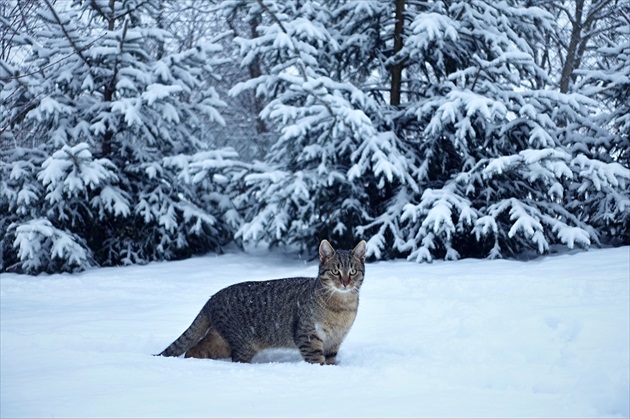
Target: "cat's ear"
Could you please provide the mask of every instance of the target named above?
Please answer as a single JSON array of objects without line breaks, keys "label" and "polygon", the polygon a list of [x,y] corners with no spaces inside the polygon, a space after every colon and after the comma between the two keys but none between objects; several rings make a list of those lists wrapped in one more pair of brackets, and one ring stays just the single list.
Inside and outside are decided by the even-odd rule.
[{"label": "cat's ear", "polygon": [[361,240],[355,247],[352,252],[353,255],[357,258],[363,262],[365,261],[366,249],[366,244],[365,240]]},{"label": "cat's ear", "polygon": [[324,240],[326,239],[322,240],[320,244],[319,249],[320,260],[323,261],[328,259],[334,255],[335,251],[331,244],[326,240]]}]

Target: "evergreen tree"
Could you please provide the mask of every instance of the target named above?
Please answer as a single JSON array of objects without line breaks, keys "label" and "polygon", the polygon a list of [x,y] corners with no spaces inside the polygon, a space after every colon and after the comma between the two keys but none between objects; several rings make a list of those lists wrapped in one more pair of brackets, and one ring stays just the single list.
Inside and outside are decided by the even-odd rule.
[{"label": "evergreen tree", "polygon": [[[157,27],[154,18],[161,6],[161,1],[78,2],[61,9],[44,0],[39,13],[44,29],[35,37],[21,37],[19,41],[31,50],[21,66],[5,61],[0,62],[2,140],[15,146],[4,151],[0,160],[0,209],[4,215],[0,229],[1,269],[32,272],[81,269],[94,265],[106,265],[178,258],[218,248],[231,237],[224,195],[229,193],[225,181],[200,180],[196,183],[183,181],[189,164],[203,157],[207,172],[229,177],[224,160],[235,158],[231,151],[193,156],[203,149],[202,128],[207,120],[223,123],[218,111],[223,105],[212,87],[213,56],[219,48],[208,42],[183,51],[168,51],[169,33]],[[208,159],[218,162],[211,171]]]},{"label": "evergreen tree", "polygon": [[[625,223],[619,218],[627,196],[628,168],[588,151],[607,132],[591,120],[598,103],[582,94],[556,92],[549,76],[534,57],[556,23],[550,13],[519,1],[493,2],[448,1],[431,3],[335,2],[302,2],[286,5],[280,2],[262,1],[255,3],[229,2],[262,15],[266,23],[258,27],[258,38],[240,41],[245,64],[256,57],[270,72],[243,84],[234,91],[251,88],[270,102],[261,114],[282,129],[282,135],[256,173],[248,177],[250,205],[246,224],[238,231],[242,239],[275,243],[298,243],[303,250],[312,248],[318,239],[326,235],[342,242],[357,234],[368,239],[368,254],[378,258],[403,255],[417,261],[468,256],[510,257],[529,249],[545,254],[555,244],[587,247],[603,239],[597,219],[604,217],[614,224]],[[585,202],[601,202],[604,195],[610,204],[585,211]],[[346,99],[342,107],[327,99],[330,91]],[[340,116],[355,113],[354,124]],[[340,123],[351,129],[338,129]]]},{"label": "evergreen tree", "polygon": [[338,19],[330,12],[335,9],[318,2],[305,1],[298,3],[267,2],[249,3],[228,2],[230,14],[238,6],[259,17],[258,36],[252,39],[238,38],[245,66],[255,59],[269,72],[239,85],[232,90],[235,95],[249,88],[265,98],[268,103],[261,113],[262,119],[281,133],[264,161],[254,165],[252,173],[245,177],[247,187],[241,201],[246,209],[245,222],[236,235],[243,240],[260,241],[275,245],[284,244],[309,253],[322,238],[328,238],[344,246],[351,246],[355,239],[355,227],[373,218],[374,209],[368,204],[385,189],[401,182],[413,182],[409,175],[407,157],[400,150],[396,138],[389,133],[380,131],[373,118],[378,112],[378,105],[375,99],[367,95],[347,79],[354,70],[351,65],[340,71],[340,57],[348,62],[354,52],[352,45],[339,45],[336,26],[328,24]]},{"label": "evergreen tree", "polygon": [[[62,9],[40,0],[37,22],[20,20],[15,13],[0,22],[11,42],[0,58],[0,213],[0,269],[30,272],[75,270],[93,266],[178,258],[219,248],[230,240],[281,245],[311,253],[323,237],[348,247],[360,236],[368,240],[368,256],[375,258],[405,257],[417,261],[471,257],[510,257],[526,251],[548,252],[556,245],[587,247],[599,243],[629,243],[629,204],[628,9],[616,0],[577,3],[510,0],[495,2],[448,0],[427,2],[362,0],[245,1],[238,0],[168,3],[163,0],[141,0],[73,2]],[[227,132],[248,140],[235,146],[253,155],[271,139],[273,144],[261,162],[242,163],[233,149],[210,150]],[[224,76],[221,89],[233,84],[228,112],[214,89],[218,67]],[[212,12],[226,20],[230,33],[209,34]],[[219,111],[230,118],[222,133],[215,136],[212,127],[225,123]],[[215,38],[229,49],[221,56],[219,45],[204,40]],[[8,11],[23,4],[11,2]],[[566,19],[568,33],[559,25]]]},{"label": "evergreen tree", "polygon": [[585,181],[575,187],[576,198],[574,208],[604,236],[605,240],[615,244],[630,244],[630,200],[628,192],[628,169],[630,163],[630,4],[619,7],[606,33],[599,50],[601,56],[586,70],[582,71],[583,77],[574,89],[599,99],[599,104],[604,110],[593,118],[598,127],[606,128],[598,130],[598,135],[576,145],[580,151],[592,158],[581,163],[581,169],[586,174]]},{"label": "evergreen tree", "polygon": [[579,145],[603,132],[589,120],[597,103],[578,93],[563,94],[542,87],[549,85],[548,76],[534,61],[534,49],[543,42],[543,29],[553,26],[552,16],[537,7],[526,7],[519,2],[475,3],[452,1],[448,6],[438,3],[415,16],[401,54],[407,60],[409,72],[428,87],[420,96],[409,101],[404,112],[415,119],[421,128],[417,133],[422,162],[418,181],[426,187],[418,201],[407,204],[401,215],[407,226],[406,245],[412,248],[409,257],[416,260],[431,260],[435,257],[458,258],[462,256],[511,256],[530,248],[545,254],[553,244],[588,246],[601,240],[591,218],[583,216],[579,208],[585,197],[601,190],[596,182],[606,189],[627,197],[627,171],[582,153]]}]

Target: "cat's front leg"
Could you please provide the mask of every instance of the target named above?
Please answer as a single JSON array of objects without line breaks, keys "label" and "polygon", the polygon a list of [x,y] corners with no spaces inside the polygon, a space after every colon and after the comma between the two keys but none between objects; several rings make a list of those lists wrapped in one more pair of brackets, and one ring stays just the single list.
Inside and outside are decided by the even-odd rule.
[{"label": "cat's front leg", "polygon": [[337,354],[336,350],[334,351],[326,352],[325,357],[325,364],[328,365],[335,365],[336,363],[336,358]]},{"label": "cat's front leg", "polygon": [[335,342],[337,341],[333,339],[329,339],[326,341],[326,345],[324,345],[325,363],[327,365],[336,365],[336,358],[338,351],[340,347],[340,342]]},{"label": "cat's front leg", "polygon": [[313,331],[313,332],[302,333],[297,336],[296,342],[302,356],[306,362],[323,365],[326,363],[326,359],[324,355],[323,342],[321,338]]}]

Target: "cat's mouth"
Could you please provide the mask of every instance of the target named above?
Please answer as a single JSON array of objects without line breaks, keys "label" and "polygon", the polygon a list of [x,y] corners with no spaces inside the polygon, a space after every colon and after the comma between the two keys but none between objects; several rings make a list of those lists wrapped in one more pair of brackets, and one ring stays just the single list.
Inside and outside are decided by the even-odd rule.
[{"label": "cat's mouth", "polygon": [[355,289],[354,285],[350,284],[344,285],[346,284],[339,284],[336,288],[337,291],[341,293],[347,293],[352,291]]}]

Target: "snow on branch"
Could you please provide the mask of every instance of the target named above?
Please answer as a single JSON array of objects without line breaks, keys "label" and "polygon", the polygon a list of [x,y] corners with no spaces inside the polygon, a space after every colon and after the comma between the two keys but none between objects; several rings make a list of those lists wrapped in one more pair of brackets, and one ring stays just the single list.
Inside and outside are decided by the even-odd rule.
[{"label": "snow on branch", "polygon": [[47,189],[47,200],[52,203],[57,203],[67,197],[75,197],[87,190],[94,190],[104,184],[117,181],[119,177],[115,174],[113,164],[108,159],[94,159],[89,149],[89,144],[81,143],[73,147],[66,146],[57,151],[42,164],[42,168],[37,177]]},{"label": "snow on branch", "polygon": [[90,251],[76,235],[54,227],[50,221],[45,219],[35,219],[24,223],[12,224],[9,229],[14,231],[15,237],[13,246],[18,249],[18,256],[22,264],[22,269],[28,273],[36,273],[42,270],[52,272],[58,270],[71,271],[88,268],[92,264]]},{"label": "snow on branch", "polygon": [[142,94],[142,99],[147,102],[149,106],[153,104],[156,100],[160,100],[165,98],[174,93],[180,92],[183,90],[182,86],[176,85],[166,85],[158,83],[154,83],[147,86],[145,90]]},{"label": "snow on branch", "polygon": [[[416,204],[408,204],[404,206],[403,211],[400,217],[401,221],[413,225],[419,223],[420,225],[412,241],[416,242],[410,246],[414,249],[409,254],[408,259],[420,262],[433,260],[432,251],[439,247],[445,250],[445,259],[459,259],[459,254],[452,246],[452,241],[455,235],[471,229],[479,215],[478,211],[473,208],[470,201],[457,192],[455,183],[452,183],[441,189],[427,189],[423,192],[420,202]],[[420,248],[415,244],[421,242]]]},{"label": "snow on branch", "polygon": [[541,179],[548,183],[552,183],[557,179],[564,177],[568,179],[573,179],[573,172],[569,166],[572,156],[562,149],[548,149],[536,150],[530,149],[523,151],[516,155],[503,156],[489,160],[481,172],[484,178],[488,179],[496,175],[502,175],[506,172],[513,171],[517,171],[530,182]]},{"label": "snow on branch", "polygon": [[579,192],[585,192],[589,181],[598,192],[605,187],[627,189],[627,186],[630,182],[630,169],[624,167],[620,164],[615,162],[608,163],[597,160],[591,159],[584,155],[578,155],[570,162],[579,170],[578,175],[584,182],[580,187]]}]

